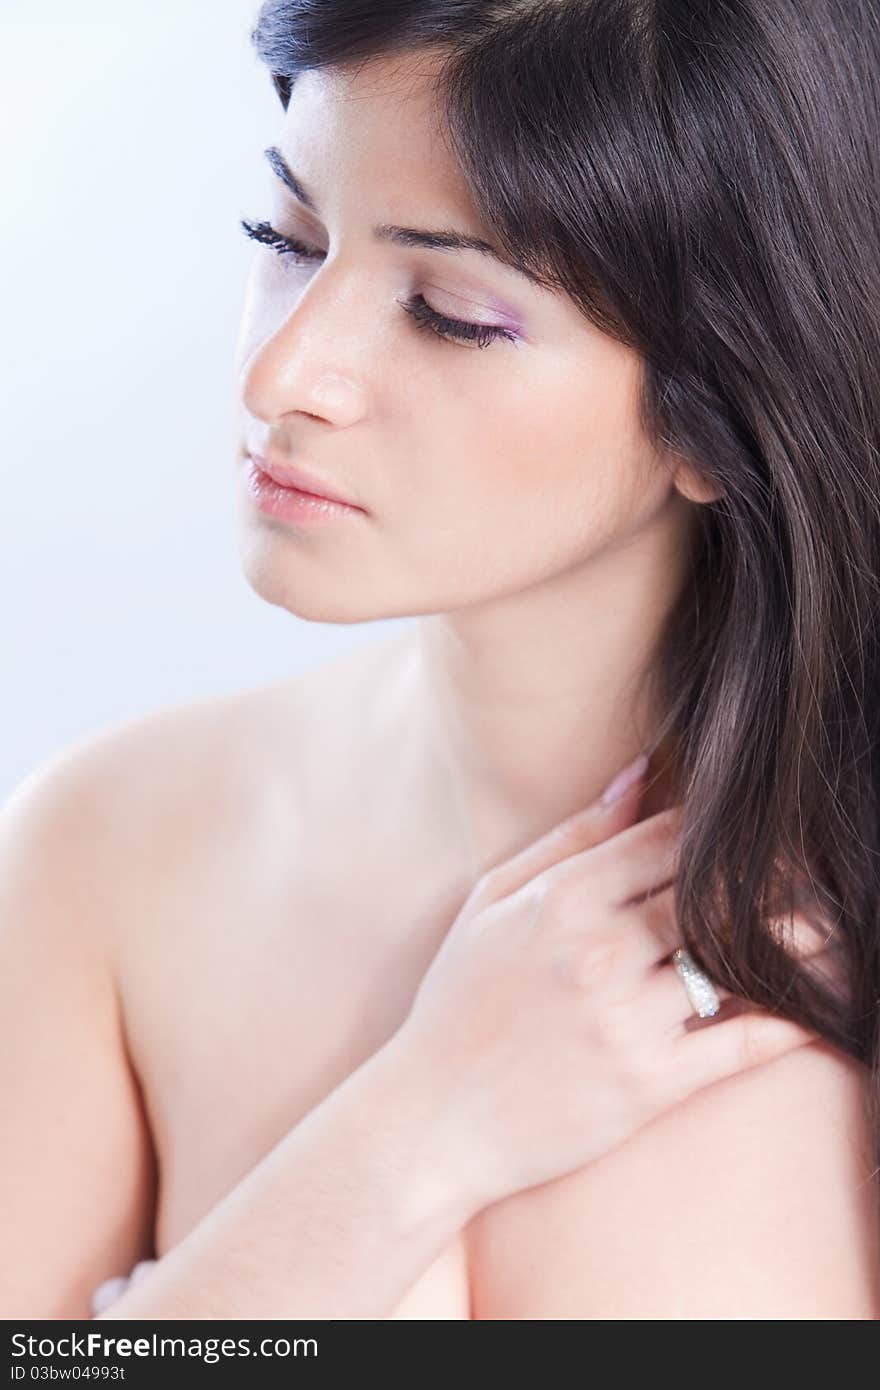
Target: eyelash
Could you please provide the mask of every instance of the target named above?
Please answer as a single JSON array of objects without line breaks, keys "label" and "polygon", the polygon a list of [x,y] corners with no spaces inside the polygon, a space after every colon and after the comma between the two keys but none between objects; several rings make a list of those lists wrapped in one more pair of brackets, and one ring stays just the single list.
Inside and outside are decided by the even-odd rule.
[{"label": "eyelash", "polygon": [[[427,328],[442,339],[475,342],[480,349],[501,338],[517,344],[516,335],[506,329],[494,326],[470,323],[445,316],[432,308],[419,293],[406,300],[399,300],[401,307],[412,317],[417,328]],[[246,236],[270,247],[280,256],[292,256],[297,264],[316,259],[321,253],[294,238],[281,234],[267,221],[253,222],[240,218],[240,223]]]}]

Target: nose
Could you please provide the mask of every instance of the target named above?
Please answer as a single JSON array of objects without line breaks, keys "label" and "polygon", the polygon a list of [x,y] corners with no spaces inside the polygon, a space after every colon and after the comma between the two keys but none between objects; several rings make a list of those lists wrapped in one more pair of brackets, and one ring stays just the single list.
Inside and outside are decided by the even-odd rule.
[{"label": "nose", "polygon": [[246,344],[247,355],[239,373],[239,390],[242,403],[249,414],[268,422],[288,414],[302,413],[342,427],[355,423],[365,410],[365,391],[355,359],[366,360],[366,344],[356,342],[357,312],[337,285],[335,291],[326,265],[320,275],[328,277],[320,283],[315,275],[295,306],[271,332],[256,335],[260,341]]}]

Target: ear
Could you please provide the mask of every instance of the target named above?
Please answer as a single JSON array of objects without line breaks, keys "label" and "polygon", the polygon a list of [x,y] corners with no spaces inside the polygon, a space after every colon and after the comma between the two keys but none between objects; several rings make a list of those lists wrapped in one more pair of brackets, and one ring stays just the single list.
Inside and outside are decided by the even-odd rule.
[{"label": "ear", "polygon": [[693,502],[700,503],[707,503],[719,500],[724,496],[723,490],[714,486],[708,479],[704,479],[691,465],[684,460],[680,460],[674,467],[672,477],[673,484],[682,496]]}]

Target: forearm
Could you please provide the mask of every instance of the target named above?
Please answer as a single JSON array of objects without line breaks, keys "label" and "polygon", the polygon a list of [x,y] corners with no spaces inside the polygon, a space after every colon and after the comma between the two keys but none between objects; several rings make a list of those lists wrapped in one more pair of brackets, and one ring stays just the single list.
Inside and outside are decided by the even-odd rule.
[{"label": "forearm", "polygon": [[455,1160],[456,1142],[445,1102],[393,1038],[290,1131],[180,1242],[163,1256],[145,1280],[128,1290],[96,1319],[276,1318],[380,1319],[388,1316],[418,1276],[482,1203],[469,1195]]}]

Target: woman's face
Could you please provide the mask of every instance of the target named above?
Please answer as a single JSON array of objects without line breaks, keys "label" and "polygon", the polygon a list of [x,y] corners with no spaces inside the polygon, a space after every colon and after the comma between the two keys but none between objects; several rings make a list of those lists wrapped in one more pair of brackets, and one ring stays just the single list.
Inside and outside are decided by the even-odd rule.
[{"label": "woman's face", "polygon": [[[253,216],[311,248],[302,264],[264,244],[255,247],[236,354],[241,411],[238,467],[244,562],[250,584],[267,600],[313,620],[347,622],[450,610],[503,597],[596,561],[673,507],[680,525],[682,499],[637,423],[640,358],[591,326],[566,296],[540,288],[523,274],[478,250],[432,249],[373,234],[379,223],[460,233],[490,241],[440,133],[425,57],[373,61],[355,75],[328,70],[300,75],[276,147],[317,210],[304,206],[267,163],[272,205]],[[253,503],[246,482],[248,448],[312,472],[363,509],[306,526],[267,515]],[[439,315],[508,332],[485,347],[438,337],[400,305],[420,297]]]}]

